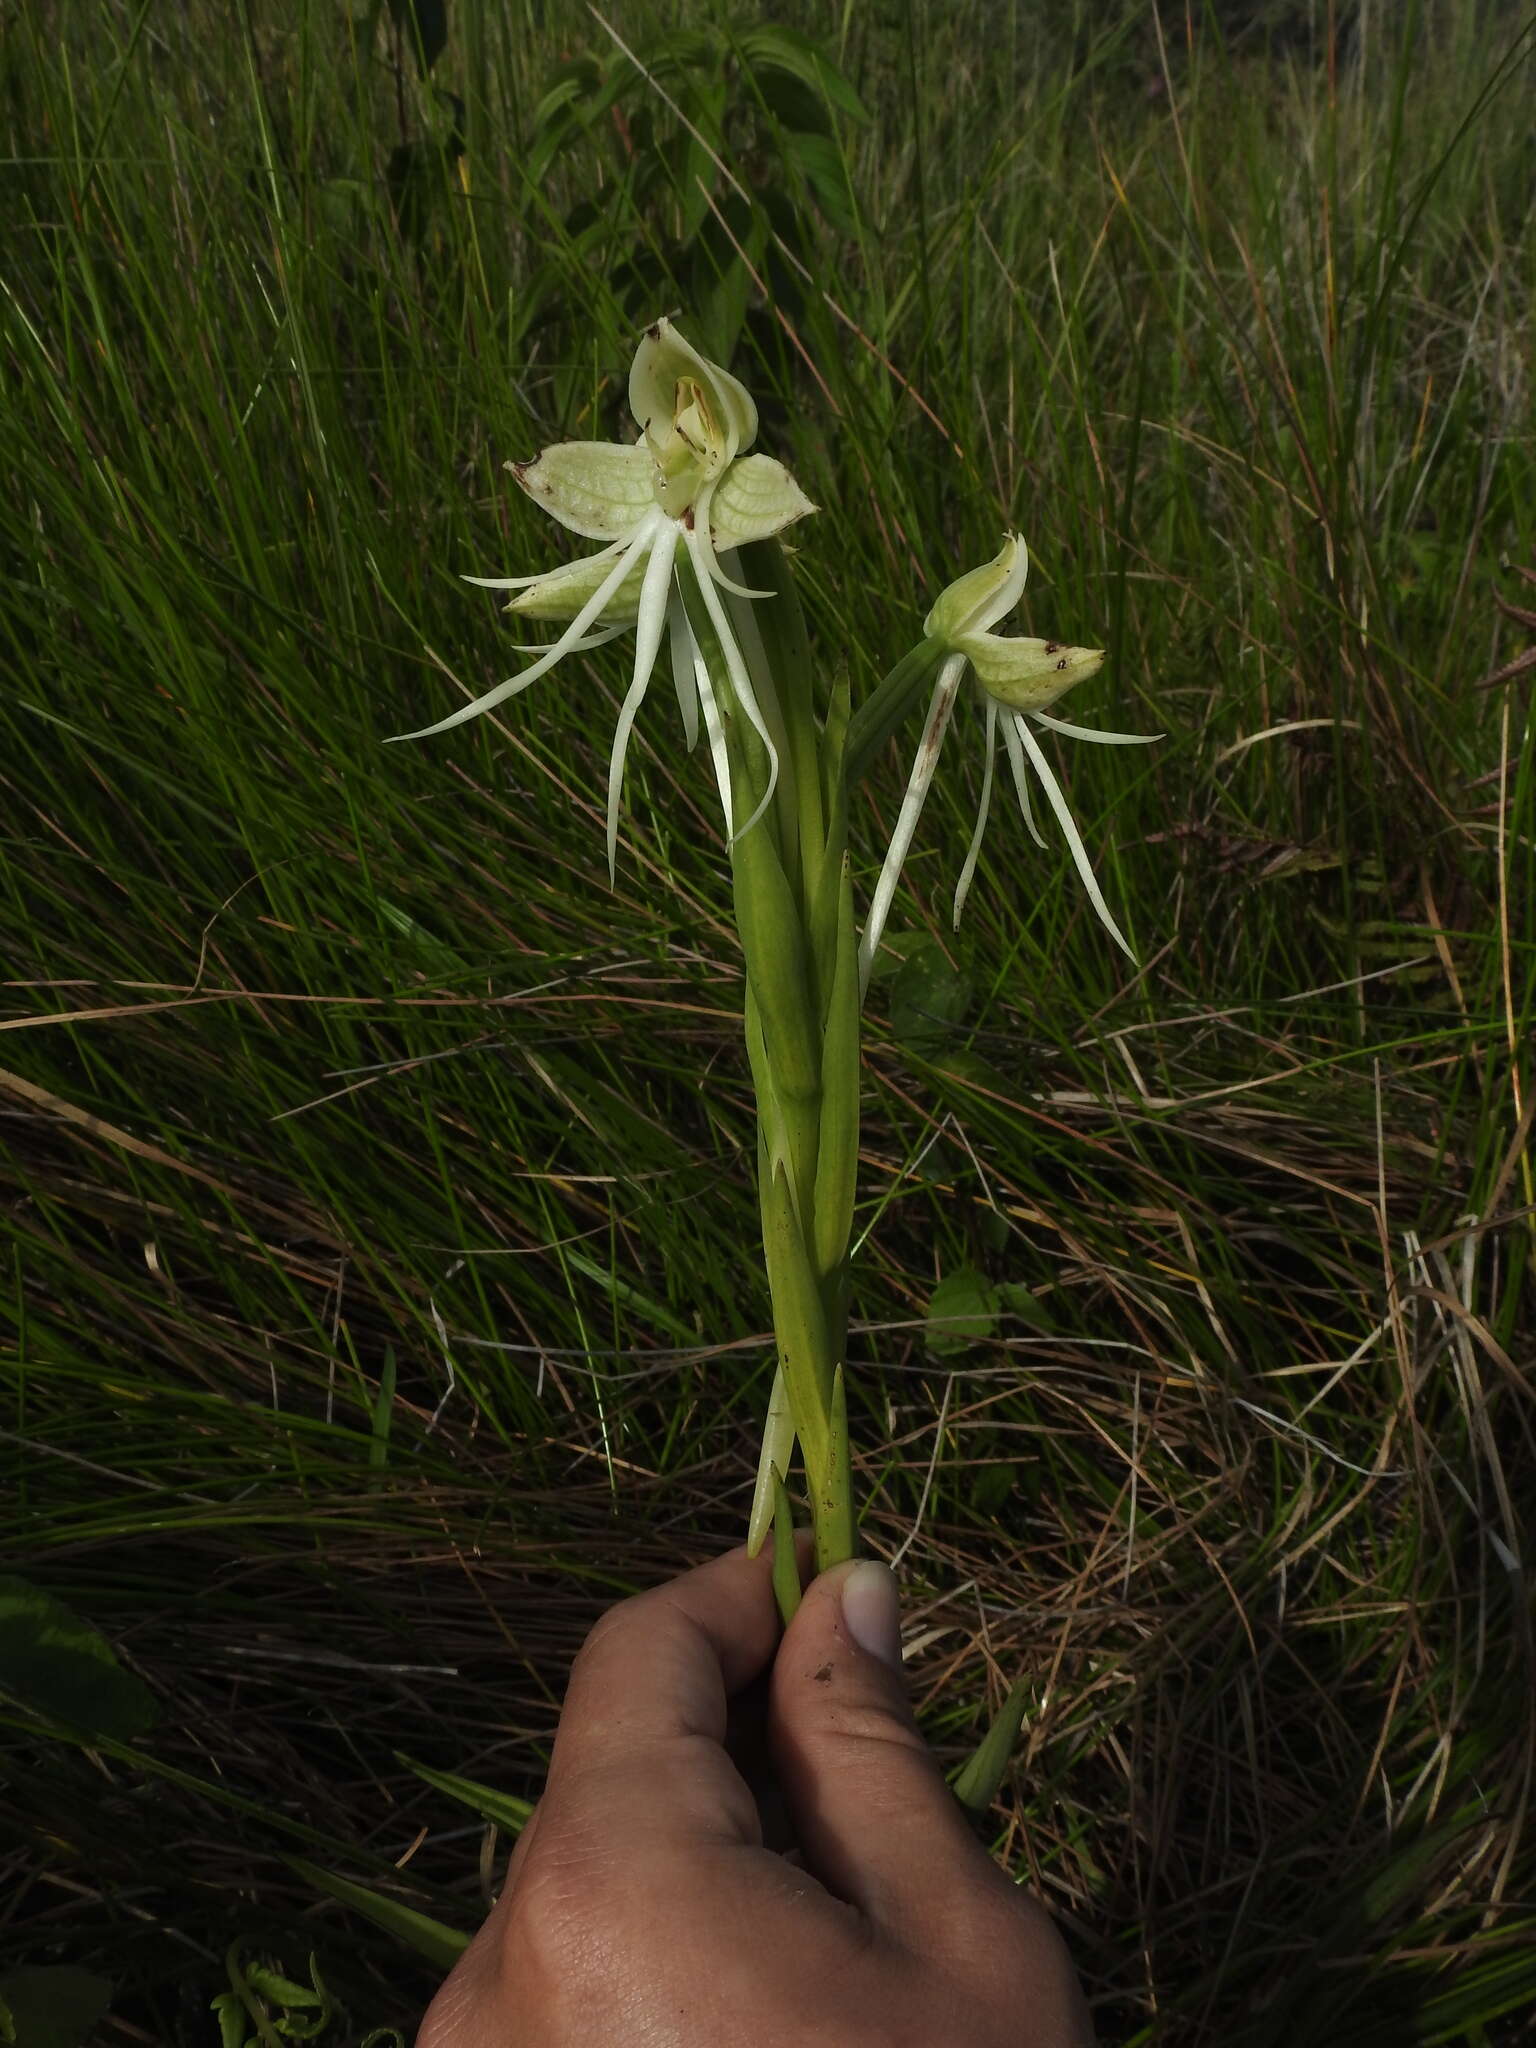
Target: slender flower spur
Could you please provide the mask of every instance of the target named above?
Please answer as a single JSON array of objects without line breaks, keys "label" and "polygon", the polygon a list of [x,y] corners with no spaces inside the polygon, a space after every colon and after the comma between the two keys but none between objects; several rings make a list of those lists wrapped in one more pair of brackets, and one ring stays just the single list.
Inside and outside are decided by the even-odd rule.
[{"label": "slender flower spur", "polygon": [[1109,910],[1059,784],[1031,727],[1035,725],[1093,744],[1146,744],[1163,736],[1101,732],[1052,718],[1044,709],[1102,665],[1102,652],[1039,639],[1001,636],[992,630],[1020,601],[1027,573],[1028,553],[1022,538],[1010,534],[994,561],[963,576],[946,588],[924,621],[925,644],[940,661],[928,715],[904,799],[860,943],[861,986],[867,985],[896,887],[932,778],[967,667],[975,676],[985,724],[983,779],[976,824],[955,892],[952,920],[957,928],[970,889],[990,808],[997,734],[1001,730],[1024,821],[1037,845],[1044,846],[1031,805],[1026,764],[1032,768],[1062,829],[1075,866],[1097,916],[1121,950],[1134,957]]},{"label": "slender flower spur", "polygon": [[641,435],[634,444],[570,442],[547,447],[533,462],[507,465],[521,488],[565,527],[604,544],[596,553],[536,576],[465,579],[482,587],[516,592],[506,609],[531,619],[568,622],[559,637],[530,666],[426,728],[399,738],[418,739],[449,730],[505,702],[547,673],[567,655],[597,647],[633,628],[637,637],[632,675],[615,730],[608,777],[607,848],[611,878],[615,867],[620,794],[627,744],[666,636],[688,748],[696,744],[701,711],[727,822],[732,832],[729,769],[716,695],[687,616],[684,577],[689,576],[714,630],[736,702],[765,745],[770,767],[768,791],[741,831],[750,829],[770,801],[778,773],[778,752],[739,642],[730,600],[748,601],[767,594],[748,590],[729,573],[740,546],[769,538],[814,509],[783,465],[764,455],[745,453],[757,436],[757,411],[747,390],[721,367],[708,361],[663,318],[646,331],[637,350],[629,378],[629,403]]}]

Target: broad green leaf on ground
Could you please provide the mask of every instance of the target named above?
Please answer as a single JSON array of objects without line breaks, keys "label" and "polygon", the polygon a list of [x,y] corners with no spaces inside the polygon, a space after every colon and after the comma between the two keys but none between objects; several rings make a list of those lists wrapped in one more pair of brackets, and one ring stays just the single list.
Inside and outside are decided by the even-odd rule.
[{"label": "broad green leaf on ground", "polygon": [[983,1466],[970,1477],[967,1488],[969,1502],[974,1511],[984,1516],[995,1514],[1011,1494],[1017,1479],[1017,1468],[1009,1462]]},{"label": "broad green leaf on ground", "polygon": [[96,1974],[71,1966],[23,1966],[0,1976],[0,2043],[5,2048],[82,2048],[108,2011],[112,1994],[112,1983]]},{"label": "broad green leaf on ground", "polygon": [[976,1267],[964,1266],[942,1279],[929,1300],[924,1339],[929,1356],[949,1359],[993,1334],[996,1328],[999,1308],[999,1291]]},{"label": "broad green leaf on ground", "polygon": [[18,1576],[0,1575],[0,1690],[11,1693],[25,1705],[78,1728],[127,1741],[154,1725],[159,1713],[154,1697],[140,1680],[122,1667],[106,1638],[54,1596]]},{"label": "broad green leaf on ground", "polygon": [[895,974],[890,993],[890,1017],[893,1033],[904,1043],[915,1048],[932,1047],[953,1036],[965,1017],[971,1003],[972,985],[969,977],[952,965],[939,941],[925,935],[923,941],[914,947]]},{"label": "broad green leaf on ground", "polygon": [[996,1292],[1000,1308],[1013,1317],[1046,1330],[1053,1328],[1053,1320],[1046,1302],[1024,1282],[1003,1282],[998,1285]]}]

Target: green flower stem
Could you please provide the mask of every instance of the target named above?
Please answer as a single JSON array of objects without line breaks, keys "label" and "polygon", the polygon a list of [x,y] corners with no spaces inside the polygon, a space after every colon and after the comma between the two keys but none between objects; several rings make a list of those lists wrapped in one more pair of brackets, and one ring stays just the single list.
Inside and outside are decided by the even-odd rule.
[{"label": "green flower stem", "polygon": [[[778,1360],[775,1387],[802,1450],[820,1570],[857,1554],[844,1373],[848,1293],[848,1255],[858,1154],[860,1060],[857,937],[848,869],[842,755],[848,716],[846,687],[835,691],[825,727],[816,715],[806,632],[781,548],[766,541],[740,551],[740,580],[770,597],[731,601],[731,619],[761,714],[780,758],[776,798],[751,830],[734,837],[731,857],[736,912],[746,969],[745,1030],[759,1113],[759,1197]],[[755,813],[769,785],[767,751],[737,702],[722,653],[701,598],[684,585],[689,617],[719,704],[731,774],[733,817],[740,823]],[[781,1482],[790,1431],[782,1410],[770,1418],[749,1535],[755,1547],[773,1526],[782,1560],[787,1499]]]}]

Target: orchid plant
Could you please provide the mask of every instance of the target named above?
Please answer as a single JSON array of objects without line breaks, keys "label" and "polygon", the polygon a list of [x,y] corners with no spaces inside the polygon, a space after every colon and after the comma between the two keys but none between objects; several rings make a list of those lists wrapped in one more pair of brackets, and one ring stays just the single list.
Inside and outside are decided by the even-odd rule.
[{"label": "orchid plant", "polygon": [[[861,1005],[897,885],[967,673],[982,716],[984,754],[979,814],[953,896],[958,927],[988,818],[999,728],[1028,831],[1043,845],[1028,796],[1031,769],[1061,829],[1092,906],[1114,942],[1127,952],[1034,727],[1097,743],[1132,744],[1143,736],[1097,732],[1050,717],[1046,708],[1101,665],[1098,651],[994,631],[1020,600],[1029,561],[1022,539],[1008,534],[996,559],[950,583],[927,614],[922,637],[855,713],[844,681],[817,698],[807,636],[780,535],[815,509],[782,464],[752,450],[758,415],[746,388],[661,319],[641,338],[628,391],[639,438],[630,444],[561,443],[510,469],[519,486],[569,530],[602,544],[594,554],[532,576],[466,579],[511,595],[509,612],[564,627],[520,672],[409,738],[441,734],[511,699],[568,657],[634,631],[634,662],[614,733],[607,781],[607,852],[613,874],[626,749],[665,642],[689,751],[705,732],[722,807],[746,977],[744,1026],[758,1109],[758,1191],[777,1358],[747,1536],[754,1551],[774,1532],[775,1583],[786,1619],[798,1597],[787,1476],[797,1443],[804,1466],[820,1569],[856,1553],[845,1383],[849,1255],[858,1161]],[[932,682],[931,701],[907,789],[862,932],[856,919],[847,842],[849,794]]]}]

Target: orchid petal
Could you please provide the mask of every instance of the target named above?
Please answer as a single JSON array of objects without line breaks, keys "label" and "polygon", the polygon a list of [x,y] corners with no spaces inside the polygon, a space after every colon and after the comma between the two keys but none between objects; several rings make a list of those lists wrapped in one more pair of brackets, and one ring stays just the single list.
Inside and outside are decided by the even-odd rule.
[{"label": "orchid petal", "polygon": [[391,736],[392,741],[429,737],[453,728],[493,708],[522,691],[561,660],[604,609],[654,536],[655,525],[649,522],[636,533],[607,576],[578,611],[566,631],[546,653],[521,675],[508,679],[429,727],[402,735]]},{"label": "orchid petal", "polygon": [[[611,573],[608,565],[617,558],[605,552],[558,566],[507,601],[506,612],[525,618],[557,621],[575,618],[596,590],[604,587]],[[628,564],[617,584],[610,589],[602,608],[609,623],[632,625],[635,619],[643,573],[643,548],[635,550],[633,538],[617,555]]]},{"label": "orchid petal", "polygon": [[707,510],[709,535],[716,550],[727,550],[770,537],[817,509],[806,497],[784,465],[764,455],[754,454],[733,462],[710,493]]},{"label": "orchid petal", "polygon": [[[566,653],[579,653],[602,647],[633,630],[632,621],[600,630],[567,645]],[[507,643],[510,650],[538,655],[546,651],[548,643]]]},{"label": "orchid petal", "polygon": [[[469,575],[461,575],[460,579],[478,587],[493,589],[519,589],[531,587],[544,581],[551,572],[544,571],[528,576],[495,578]],[[628,536],[614,541],[595,554],[582,558],[587,564],[609,559],[621,552],[628,544]]]},{"label": "orchid petal", "polygon": [[739,706],[762,741],[769,758],[770,770],[767,788],[757,808],[733,838],[743,836],[764,814],[776,791],[779,773],[779,755],[756,700],[753,686],[724,605],[707,570],[713,554],[704,535],[696,530],[687,533],[687,546],[700,594],[715,630],[727,668],[729,680]]},{"label": "orchid petal", "polygon": [[918,751],[859,944],[860,990],[865,992],[893,897],[933,776],[964,669],[965,657],[954,653],[945,660],[937,678]]},{"label": "orchid petal", "polygon": [[1134,963],[1135,956],[1113,919],[1090,865],[1085,847],[1058,783],[1037,741],[1024,719],[1015,719],[1015,728],[1023,747],[1027,752],[1065,835],[1073,860],[1090,901],[1104,926],[1119,947]]},{"label": "orchid petal", "polygon": [[618,718],[610,760],[607,807],[607,850],[611,884],[615,881],[618,820],[624,762],[630,733],[647,689],[659,649],[665,621],[678,529],[672,521],[662,521],[651,548],[640,597],[633,677]]},{"label": "orchid petal", "polygon": [[632,414],[643,432],[664,425],[671,430],[679,383],[687,379],[703,387],[727,445],[727,461],[752,444],[757,434],[757,407],[743,385],[720,366],[709,361],[664,317],[647,330],[635,352],[629,380],[629,400]]},{"label": "orchid petal", "polygon": [[1044,850],[1047,844],[1036,823],[1029,795],[1026,769],[1023,750],[1016,727],[1020,721],[1020,714],[1007,714],[1002,719],[1003,736],[1024,821],[1029,832],[1036,845]]},{"label": "orchid petal", "polygon": [[628,539],[655,507],[654,466],[650,451],[642,445],[595,442],[565,442],[544,449],[533,462],[506,464],[518,485],[546,511],[566,527],[591,539]]},{"label": "orchid petal", "polygon": [[722,806],[726,833],[728,842],[734,837],[730,766],[723,726],[705,662],[697,650],[694,657],[696,686],[699,705],[702,711]]},{"label": "orchid petal", "polygon": [[675,595],[668,607],[670,658],[675,691],[683,722],[687,750],[691,753],[697,744],[699,703],[695,674],[698,652],[688,622],[685,607]]},{"label": "orchid petal", "polygon": [[998,708],[995,701],[988,698],[985,709],[986,731],[984,773],[975,827],[956,889],[953,905],[953,928],[958,932],[964,905],[970,890],[989,813],[994,770]]},{"label": "orchid petal", "polygon": [[1109,745],[1150,744],[1165,738],[1165,734],[1128,734],[1084,727],[1056,719],[1036,709],[1028,715],[1037,723],[1070,738],[1091,743]]},{"label": "orchid petal", "polygon": [[978,622],[983,629],[989,630],[1015,609],[1020,601],[1027,581],[1030,559],[1027,545],[1021,535],[1008,534],[998,560],[1004,564],[1005,572],[1002,583]]},{"label": "orchid petal", "polygon": [[1028,551],[1021,537],[1009,534],[995,560],[962,576],[946,587],[927,615],[924,625],[925,636],[954,643],[963,635],[987,631],[1017,605],[1027,576]]},{"label": "orchid petal", "polygon": [[772,591],[751,589],[735,580],[723,567],[718,558],[712,537],[710,513],[715,488],[711,485],[701,491],[693,510],[692,530],[703,538],[708,574],[717,586],[732,595],[747,600],[758,600],[772,597]]}]

